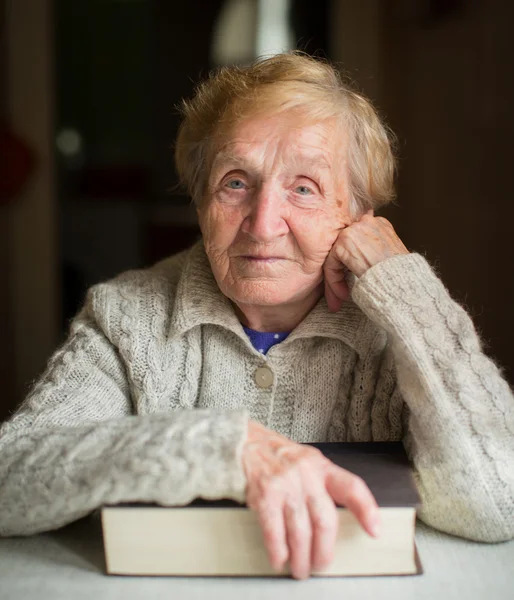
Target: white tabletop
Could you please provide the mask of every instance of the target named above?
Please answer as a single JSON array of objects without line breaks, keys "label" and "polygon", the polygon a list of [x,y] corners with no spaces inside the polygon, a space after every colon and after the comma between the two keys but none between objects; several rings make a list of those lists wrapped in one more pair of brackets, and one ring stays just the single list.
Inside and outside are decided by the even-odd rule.
[{"label": "white tabletop", "polygon": [[0,539],[0,600],[34,599],[75,600],[190,599],[209,600],[218,598],[252,600],[272,599],[319,600],[323,598],[335,598],[339,600],[367,599],[454,600],[514,600],[514,542],[493,545],[472,543],[436,532],[418,523],[417,544],[424,570],[422,576],[355,578],[315,578],[300,582],[288,579],[244,578],[147,578],[106,576],[100,526],[98,519],[90,518],[76,523],[56,532],[25,538]]}]

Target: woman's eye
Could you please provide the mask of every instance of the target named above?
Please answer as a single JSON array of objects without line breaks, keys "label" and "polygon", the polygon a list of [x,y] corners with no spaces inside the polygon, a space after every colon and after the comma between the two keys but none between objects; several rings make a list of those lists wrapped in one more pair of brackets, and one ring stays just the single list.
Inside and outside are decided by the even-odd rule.
[{"label": "woman's eye", "polygon": [[231,189],[238,190],[243,189],[245,188],[245,184],[239,179],[233,179],[225,183],[227,184],[225,185]]},{"label": "woman's eye", "polygon": [[309,195],[313,193],[311,189],[309,187],[302,185],[298,186],[295,189],[296,192],[302,195]]}]

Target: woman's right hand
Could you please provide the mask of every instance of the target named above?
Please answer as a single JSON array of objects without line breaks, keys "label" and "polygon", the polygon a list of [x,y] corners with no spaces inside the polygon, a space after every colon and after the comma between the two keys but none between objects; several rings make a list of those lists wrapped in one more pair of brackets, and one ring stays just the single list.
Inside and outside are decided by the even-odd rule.
[{"label": "woman's right hand", "polygon": [[367,532],[374,537],[378,537],[380,524],[378,506],[368,487],[361,478],[337,466],[329,460],[316,448],[296,443],[254,421],[250,421],[247,440],[243,449],[243,465],[247,479],[246,500],[249,507],[257,512],[262,529],[270,561],[274,569],[281,570],[288,560],[293,577],[300,579],[308,577],[312,570],[324,569],[332,560],[338,525],[336,505],[343,505],[352,512]]}]

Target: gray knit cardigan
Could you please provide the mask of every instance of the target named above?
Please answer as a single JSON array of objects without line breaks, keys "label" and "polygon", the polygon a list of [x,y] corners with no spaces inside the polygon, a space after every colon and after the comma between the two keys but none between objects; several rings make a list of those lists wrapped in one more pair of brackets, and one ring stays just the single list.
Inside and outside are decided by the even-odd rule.
[{"label": "gray knit cardigan", "polygon": [[[230,303],[216,285],[202,243],[147,270],[132,271],[90,289],[84,307],[73,322],[68,340],[56,354],[20,409],[0,430],[0,535],[25,535],[62,526],[109,502],[140,501],[180,506],[196,497],[244,499],[246,483],[241,458],[249,417],[297,441],[404,441],[413,463],[423,502],[420,518],[438,529],[475,540],[496,541],[514,538],[514,398],[495,364],[483,354],[469,315],[455,303],[422,256],[415,254],[392,257],[369,269],[353,286],[352,297],[338,313],[329,313],[323,298],[284,342],[273,346],[265,357],[252,347]],[[265,367],[265,385],[256,370]]]}]

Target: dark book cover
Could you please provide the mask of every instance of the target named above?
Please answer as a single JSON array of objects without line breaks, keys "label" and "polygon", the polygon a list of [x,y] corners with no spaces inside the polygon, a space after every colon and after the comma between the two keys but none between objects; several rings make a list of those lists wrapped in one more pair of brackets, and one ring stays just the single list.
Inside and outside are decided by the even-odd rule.
[{"label": "dark book cover", "polygon": [[422,503],[415,484],[412,467],[404,448],[402,442],[358,442],[356,443],[331,443],[309,444],[321,450],[326,457],[339,466],[361,477],[367,484],[380,507],[417,507]]}]

